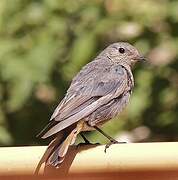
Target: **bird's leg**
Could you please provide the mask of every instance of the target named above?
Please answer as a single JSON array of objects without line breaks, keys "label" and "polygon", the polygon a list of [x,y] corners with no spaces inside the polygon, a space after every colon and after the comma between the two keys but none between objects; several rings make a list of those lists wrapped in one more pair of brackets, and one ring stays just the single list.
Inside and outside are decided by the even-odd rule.
[{"label": "bird's leg", "polygon": [[96,126],[94,126],[95,129],[102,134],[108,139],[112,142],[118,142],[110,136],[108,135],[99,128]]},{"label": "bird's leg", "polygon": [[96,126],[94,126],[95,129],[102,134],[108,139],[111,141],[107,144],[106,144],[104,152],[106,153],[107,148],[108,148],[113,144],[118,144],[127,143],[125,142],[119,142],[110,136],[108,135],[99,128]]},{"label": "bird's leg", "polygon": [[84,142],[79,142],[81,143],[77,144],[77,148],[78,148],[84,145],[89,145],[93,143],[89,143],[91,142],[80,132],[81,137],[83,138]]},{"label": "bird's leg", "polygon": [[98,143],[94,143],[94,144],[89,141],[85,136],[83,136],[85,135],[80,132],[81,137],[83,138],[85,142],[84,143],[80,143],[76,146],[80,147],[82,145],[101,145]]},{"label": "bird's leg", "polygon": [[87,144],[91,144],[89,140],[83,135],[85,134],[80,133],[80,134],[83,139],[86,145]]}]

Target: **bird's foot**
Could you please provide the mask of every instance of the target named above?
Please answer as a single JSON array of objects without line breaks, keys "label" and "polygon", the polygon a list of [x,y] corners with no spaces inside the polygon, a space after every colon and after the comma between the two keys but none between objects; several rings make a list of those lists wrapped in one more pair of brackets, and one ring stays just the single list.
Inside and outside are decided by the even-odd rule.
[{"label": "bird's foot", "polygon": [[107,145],[106,143],[104,151],[106,154],[107,149],[113,144],[123,144],[128,142],[119,142],[113,139],[114,140],[111,140]]}]

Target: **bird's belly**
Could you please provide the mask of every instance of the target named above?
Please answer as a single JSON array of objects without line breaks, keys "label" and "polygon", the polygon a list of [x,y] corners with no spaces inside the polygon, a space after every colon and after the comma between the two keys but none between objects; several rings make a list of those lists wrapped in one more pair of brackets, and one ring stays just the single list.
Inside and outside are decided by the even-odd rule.
[{"label": "bird's belly", "polygon": [[112,100],[108,103],[100,107],[88,116],[85,119],[87,126],[86,124],[86,128],[87,130],[88,126],[92,129],[94,129],[90,127],[97,125],[98,126],[102,125],[109,120],[115,117],[120,114],[121,111],[125,108],[128,103],[130,95],[129,91],[128,93],[127,93],[121,97],[120,98],[116,98]]}]

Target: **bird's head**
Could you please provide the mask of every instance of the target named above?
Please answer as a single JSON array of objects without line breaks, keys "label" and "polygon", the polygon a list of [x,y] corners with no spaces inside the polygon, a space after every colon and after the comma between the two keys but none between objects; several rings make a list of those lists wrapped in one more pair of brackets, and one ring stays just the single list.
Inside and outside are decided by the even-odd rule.
[{"label": "bird's head", "polygon": [[108,58],[114,62],[121,64],[125,64],[130,66],[134,64],[139,61],[144,61],[145,59],[145,57],[141,55],[137,49],[133,46],[130,44],[126,42],[117,42],[112,44],[105,49],[105,52]]}]

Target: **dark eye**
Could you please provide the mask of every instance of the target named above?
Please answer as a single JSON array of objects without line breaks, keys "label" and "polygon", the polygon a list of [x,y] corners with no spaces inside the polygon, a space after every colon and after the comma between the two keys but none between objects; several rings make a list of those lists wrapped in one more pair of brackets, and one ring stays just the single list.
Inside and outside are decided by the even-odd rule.
[{"label": "dark eye", "polygon": [[122,54],[125,53],[125,49],[123,48],[119,48],[119,52]]}]

